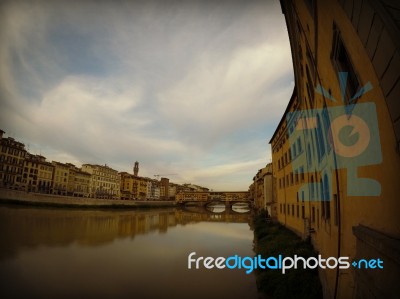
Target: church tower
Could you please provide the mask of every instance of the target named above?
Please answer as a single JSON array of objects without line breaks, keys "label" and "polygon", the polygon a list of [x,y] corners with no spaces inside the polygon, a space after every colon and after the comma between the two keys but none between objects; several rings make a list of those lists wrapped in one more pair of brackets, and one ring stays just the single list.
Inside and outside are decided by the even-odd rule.
[{"label": "church tower", "polygon": [[134,176],[138,176],[139,168],[139,162],[136,161],[134,165],[133,171],[134,175]]}]

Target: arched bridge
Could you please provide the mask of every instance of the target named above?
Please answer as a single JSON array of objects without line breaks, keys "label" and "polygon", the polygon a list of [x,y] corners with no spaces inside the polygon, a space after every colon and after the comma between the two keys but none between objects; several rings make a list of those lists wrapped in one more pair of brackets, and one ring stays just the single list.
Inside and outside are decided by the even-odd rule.
[{"label": "arched bridge", "polygon": [[244,191],[234,192],[228,191],[226,192],[181,192],[176,195],[176,203],[182,205],[192,205],[207,206],[216,203],[224,204],[227,209],[231,209],[234,204],[240,203],[247,204],[250,209],[253,205],[253,201],[249,200],[248,192]]}]

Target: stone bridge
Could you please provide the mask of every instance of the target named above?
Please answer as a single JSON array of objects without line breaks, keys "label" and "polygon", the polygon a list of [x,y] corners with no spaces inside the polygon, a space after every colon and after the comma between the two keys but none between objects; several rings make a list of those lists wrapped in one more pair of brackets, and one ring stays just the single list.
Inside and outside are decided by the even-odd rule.
[{"label": "stone bridge", "polygon": [[226,209],[232,210],[232,206],[235,204],[242,203],[246,204],[251,209],[254,203],[249,199],[249,193],[246,191],[224,191],[226,192],[219,191],[215,192],[211,191],[194,191],[192,192],[181,192],[176,195],[176,204],[184,206],[193,205],[206,207],[215,203],[219,203],[225,205]]},{"label": "stone bridge", "polygon": [[253,202],[249,200],[209,200],[205,201],[191,200],[187,200],[183,201],[177,201],[177,204],[182,205],[194,205],[207,207],[208,206],[216,203],[225,205],[228,208],[233,208],[231,207],[235,204],[241,203],[246,204],[251,208],[253,206]]}]

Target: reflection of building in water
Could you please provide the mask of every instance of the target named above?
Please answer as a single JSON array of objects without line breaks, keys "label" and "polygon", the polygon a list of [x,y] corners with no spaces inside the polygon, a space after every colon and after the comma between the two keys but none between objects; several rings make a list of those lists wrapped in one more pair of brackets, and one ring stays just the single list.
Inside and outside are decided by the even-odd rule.
[{"label": "reflection of building in water", "polygon": [[21,247],[32,247],[40,245],[61,246],[75,243],[96,246],[105,244],[121,238],[133,238],[137,235],[141,235],[153,232],[165,233],[169,228],[190,223],[194,223],[202,221],[250,223],[250,214],[225,213],[214,214],[203,209],[191,212],[177,209],[161,209],[125,211],[98,211],[51,209],[10,207],[0,206],[0,227],[2,232],[0,258],[5,254],[12,255]]}]

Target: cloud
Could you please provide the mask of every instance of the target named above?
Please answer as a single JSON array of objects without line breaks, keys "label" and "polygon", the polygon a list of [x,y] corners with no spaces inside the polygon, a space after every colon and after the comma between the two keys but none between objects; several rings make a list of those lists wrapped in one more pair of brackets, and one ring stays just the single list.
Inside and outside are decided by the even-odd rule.
[{"label": "cloud", "polygon": [[[237,49],[232,53],[228,53],[223,56],[212,57],[212,53],[208,53],[198,60],[200,60],[182,80],[169,89],[159,94],[159,106],[162,113],[181,135],[186,136],[194,142],[198,141],[209,147],[208,143],[204,144],[204,140],[218,141],[227,134],[236,130],[256,125],[265,117],[266,113],[277,114],[286,104],[279,99],[282,94],[282,90],[275,88],[274,85],[278,79],[290,75],[291,67],[284,64],[289,52],[265,43],[256,47],[248,48],[244,47]],[[289,85],[284,87],[284,93],[293,87]],[[267,92],[269,88],[276,92]]]},{"label": "cloud", "polygon": [[31,119],[35,126],[35,130],[30,133],[36,140],[45,143],[61,151],[67,151],[83,161],[94,163],[108,161],[103,157],[118,162],[118,155],[126,159],[135,153],[147,153],[151,156],[158,155],[154,149],[160,148],[164,151],[180,152],[183,148],[178,141],[152,137],[147,131],[154,121],[147,110],[141,115],[136,112],[144,105],[141,88],[120,82],[123,80],[108,80],[96,78],[71,76],[66,78],[57,86],[44,94],[43,99],[39,105],[34,105],[31,109]]},{"label": "cloud", "polygon": [[228,184],[232,184],[232,179],[236,175],[246,173],[246,174],[254,172],[254,169],[260,165],[265,164],[265,161],[262,159],[253,160],[244,162],[232,163],[226,163],[217,165],[209,166],[204,166],[200,168],[195,171],[183,171],[183,176],[193,182],[203,181],[211,182],[219,179],[219,183]]}]

